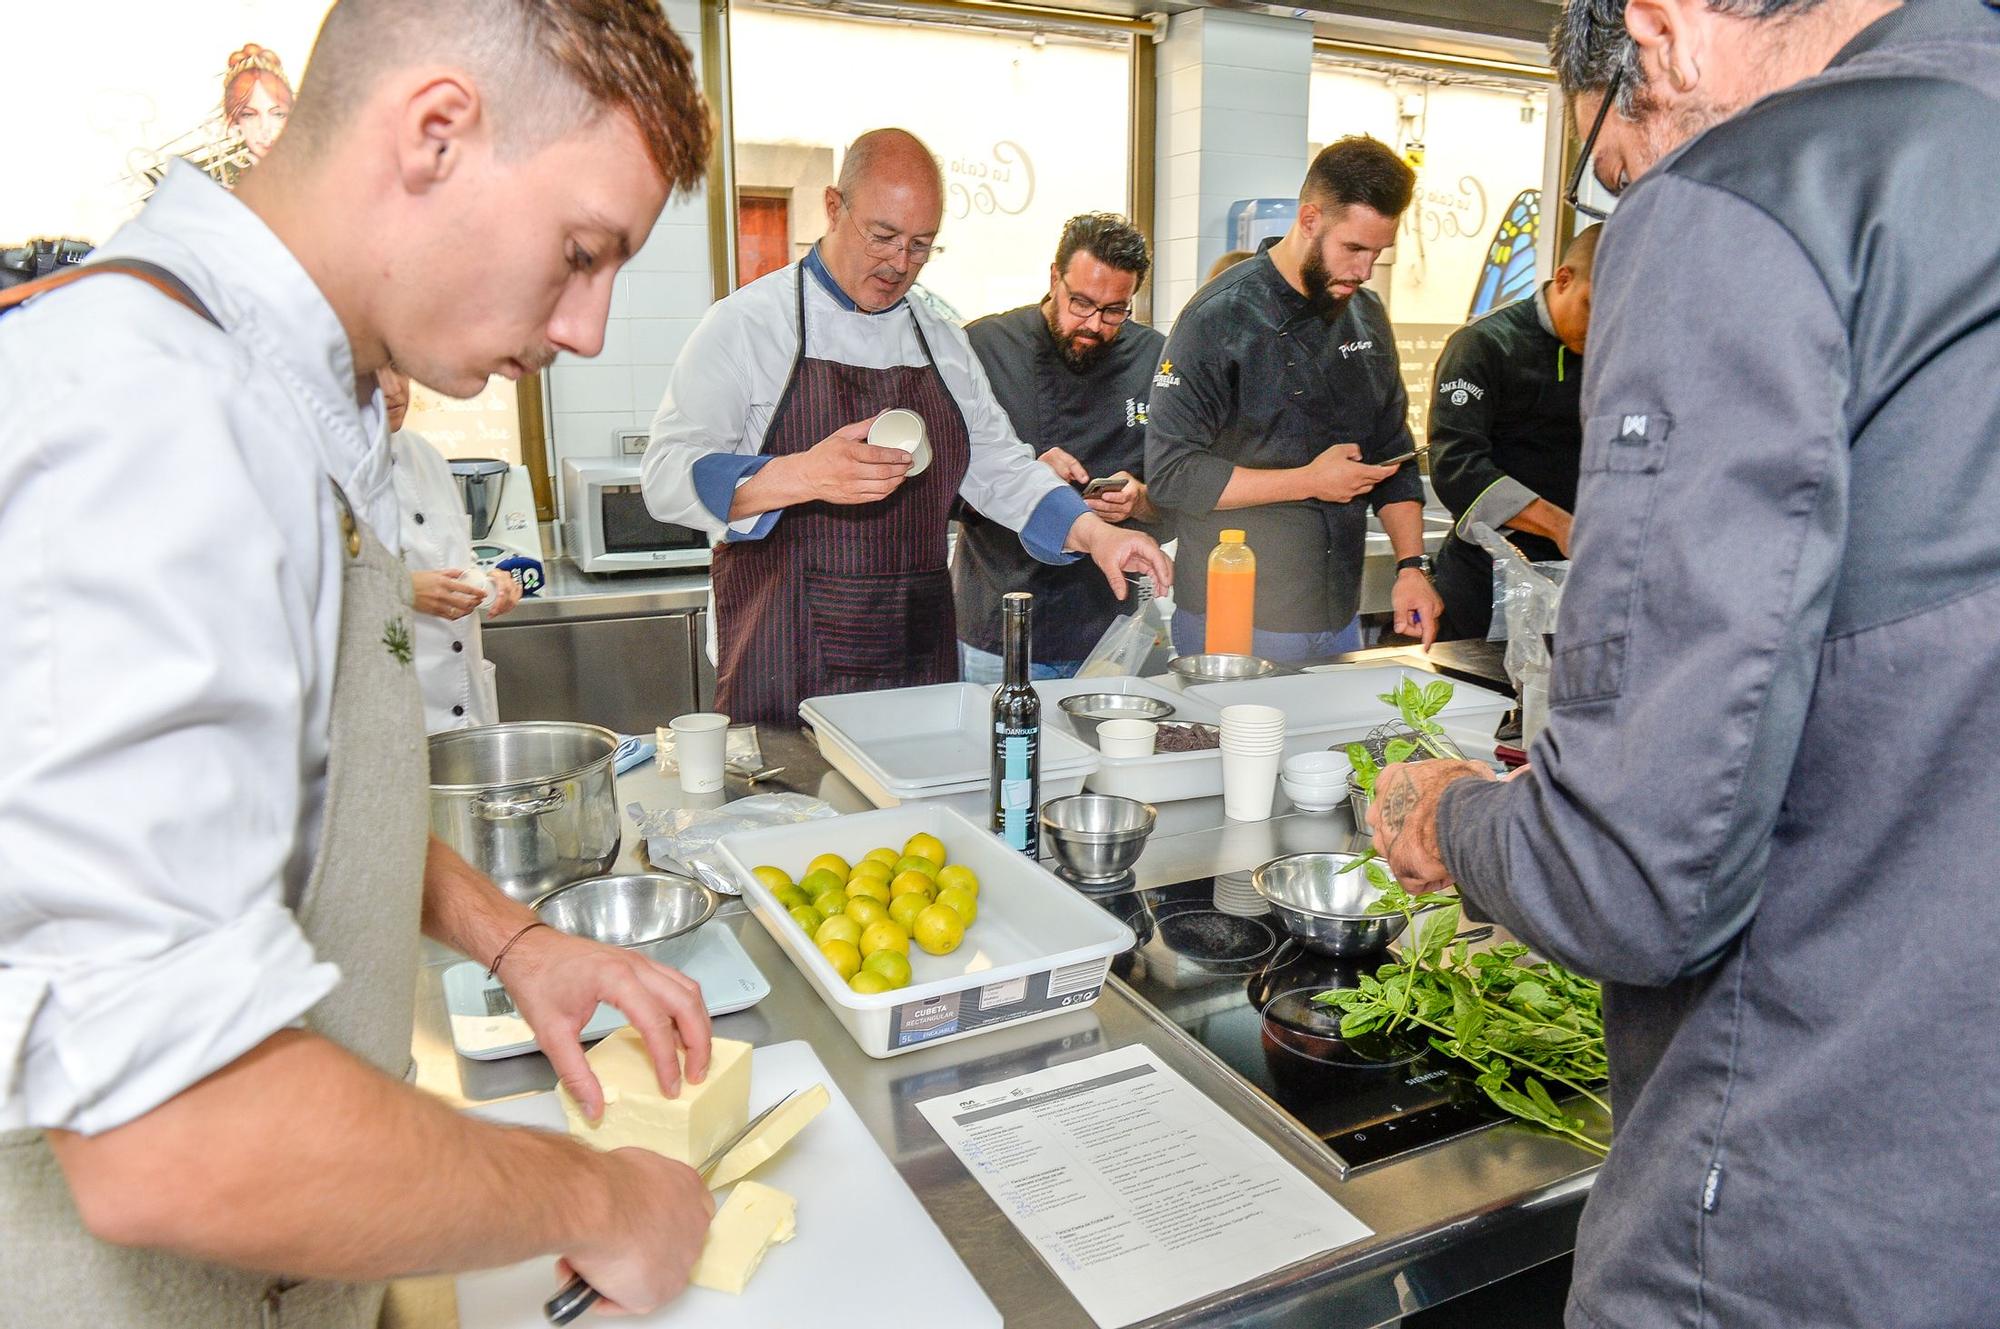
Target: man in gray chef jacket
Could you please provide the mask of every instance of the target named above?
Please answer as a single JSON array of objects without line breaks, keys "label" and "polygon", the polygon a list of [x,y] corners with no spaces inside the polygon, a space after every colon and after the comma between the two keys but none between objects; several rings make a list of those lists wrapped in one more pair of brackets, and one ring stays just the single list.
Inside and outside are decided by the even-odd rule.
[{"label": "man in gray chef jacket", "polygon": [[1569,1319],[1571,1325],[1992,1325],[2000,1274],[2000,1193],[1989,1154],[1999,1134],[2000,918],[1992,896],[2000,846],[2000,771],[1978,742],[2000,725],[2000,391],[2000,253],[1984,225],[2000,204],[2000,0],[1780,3],[1768,17],[1744,18],[1675,0],[1630,0],[1630,46],[1573,4],[1556,63],[1570,90],[1617,73],[1622,110],[1710,128],[1630,186],[1606,232],[1597,271],[1574,559],[1555,642],[1550,718],[1521,777],[1498,783],[1461,764],[1427,763],[1385,771],[1370,818],[1397,874],[1415,889],[1456,881],[1468,902],[1562,963],[1604,979],[1617,1136],[1583,1217]]}]

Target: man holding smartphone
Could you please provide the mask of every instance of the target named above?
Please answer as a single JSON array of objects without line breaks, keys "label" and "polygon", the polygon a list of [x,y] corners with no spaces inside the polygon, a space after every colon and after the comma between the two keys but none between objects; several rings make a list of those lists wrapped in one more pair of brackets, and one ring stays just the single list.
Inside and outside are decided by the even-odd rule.
[{"label": "man holding smartphone", "polygon": [[[1049,291],[1039,302],[973,322],[965,329],[973,350],[1021,439],[1056,473],[1081,488],[1086,504],[1107,522],[1145,522],[1155,517],[1143,480],[1148,394],[1165,339],[1160,333],[1131,319],[1132,301],[1151,264],[1144,235],[1121,216],[1099,213],[1078,215],[1065,224],[1049,274]],[[1041,563],[1028,556],[1014,532],[967,507],[952,569],[962,677],[969,682],[1000,682],[1000,597],[1008,591],[1029,591],[1037,600],[1033,677],[1072,677],[1115,616],[1126,610],[1096,570]]]}]

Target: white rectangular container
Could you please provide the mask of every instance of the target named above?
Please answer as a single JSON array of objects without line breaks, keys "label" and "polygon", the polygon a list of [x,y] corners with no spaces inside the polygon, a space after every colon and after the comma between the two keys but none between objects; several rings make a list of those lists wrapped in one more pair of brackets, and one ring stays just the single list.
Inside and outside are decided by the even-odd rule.
[{"label": "white rectangular container", "polygon": [[[1218,708],[1244,703],[1271,706],[1286,712],[1286,755],[1357,741],[1379,725],[1396,720],[1395,708],[1379,699],[1408,675],[1422,685],[1439,681],[1436,675],[1395,666],[1344,665],[1322,667],[1304,673],[1188,687],[1187,694]],[[1453,697],[1438,717],[1440,723],[1455,731],[1484,732],[1489,749],[1492,729],[1515,702],[1503,694],[1452,679]]]},{"label": "white rectangular container", "polygon": [[[1037,864],[951,808],[921,804],[724,836],[717,845],[756,917],[809,981],[866,1054],[881,1058],[1087,1007],[1100,997],[1111,959],[1137,941],[1129,928]],[[911,946],[912,983],[881,995],[855,993],[750,869],[768,863],[797,878],[811,858],[830,851],[853,863],[877,846],[898,848],[919,831],[934,835],[944,844],[950,861],[968,866],[979,878],[978,913],[958,950],[938,957]]]},{"label": "white rectangular container", "polygon": [[[1086,777],[1083,785],[1092,791],[1156,803],[1219,795],[1221,791],[1220,751],[1214,750],[1154,754],[1145,757],[1121,758],[1099,754],[1097,768]],[[1045,728],[1052,716],[1087,744],[1090,725],[1079,726],[1058,705],[1063,698],[1091,692],[1110,692],[1154,697],[1176,707],[1168,722],[1219,724],[1219,710],[1204,700],[1163,685],[1159,681],[1126,676],[1044,681],[1033,684],[1043,701]]]},{"label": "white rectangular container", "polygon": [[[823,756],[880,809],[909,802],[941,801],[976,818],[984,818],[990,801],[992,689],[976,684],[958,683],[817,697],[802,702],[799,715],[812,728]],[[1042,800],[1080,791],[1099,758],[1096,751],[1044,718],[1040,770]]]}]

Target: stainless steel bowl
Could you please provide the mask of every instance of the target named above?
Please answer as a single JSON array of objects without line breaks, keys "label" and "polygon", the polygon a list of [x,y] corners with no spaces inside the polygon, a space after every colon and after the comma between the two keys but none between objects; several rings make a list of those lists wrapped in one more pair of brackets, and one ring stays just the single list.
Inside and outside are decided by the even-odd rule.
[{"label": "stainless steel bowl", "polygon": [[1266,862],[1252,873],[1252,884],[1288,930],[1305,947],[1326,955],[1343,958],[1380,952],[1404,930],[1407,920],[1400,914],[1369,915],[1363,911],[1381,894],[1361,872],[1341,872],[1358,854],[1314,852],[1288,855]]},{"label": "stainless steel bowl", "polygon": [[1260,678],[1277,672],[1277,666],[1269,660],[1247,655],[1205,653],[1178,657],[1169,661],[1169,669],[1182,678],[1197,682],[1227,681]]},{"label": "stainless steel bowl", "polygon": [[711,918],[720,903],[715,893],[693,879],[665,873],[641,873],[592,877],[563,886],[539,899],[533,907],[539,919],[560,931],[627,948],[650,946],[688,934]]},{"label": "stainless steel bowl", "polygon": [[1149,804],[1128,798],[1101,794],[1078,794],[1050,800],[1041,806],[1039,821],[1066,876],[1085,884],[1103,884],[1119,880],[1136,861],[1157,821],[1157,811]]},{"label": "stainless steel bowl", "polygon": [[1058,703],[1061,709],[1075,718],[1098,722],[1115,719],[1136,719],[1158,721],[1174,714],[1175,707],[1163,699],[1136,694],[1099,692],[1079,694],[1063,698]]}]

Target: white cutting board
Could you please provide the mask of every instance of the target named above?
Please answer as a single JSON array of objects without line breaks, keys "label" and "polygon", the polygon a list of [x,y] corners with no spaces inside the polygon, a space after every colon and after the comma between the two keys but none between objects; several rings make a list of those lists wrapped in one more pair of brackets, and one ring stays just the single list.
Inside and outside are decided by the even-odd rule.
[{"label": "white cutting board", "polygon": [[[796,1238],[771,1250],[741,1297],[695,1287],[653,1315],[612,1320],[585,1314],[578,1325],[674,1326],[678,1329],[835,1329],[843,1325],[879,1329],[884,1306],[921,1307],[920,1323],[959,1329],[1001,1329],[1000,1315],[868,1131],[808,1043],[795,1041],[755,1049],[749,1109],[753,1115],[792,1090],[823,1082],[831,1095],[828,1107],[753,1177],[795,1197],[798,1205]],[[541,1306],[557,1287],[553,1257],[459,1277],[457,1291],[460,1329],[547,1329]],[[556,1093],[548,1092],[475,1110],[487,1120],[559,1131],[567,1129]],[[843,1294],[868,1265],[872,1252],[890,1290],[888,1302]]]}]

